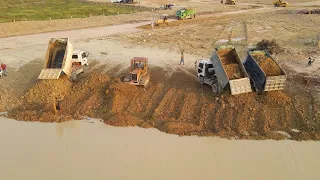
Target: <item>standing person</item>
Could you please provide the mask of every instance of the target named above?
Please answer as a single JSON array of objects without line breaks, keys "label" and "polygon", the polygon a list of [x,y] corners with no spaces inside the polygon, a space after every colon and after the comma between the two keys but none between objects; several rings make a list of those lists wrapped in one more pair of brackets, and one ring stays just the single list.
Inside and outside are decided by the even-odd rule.
[{"label": "standing person", "polygon": [[308,60],[308,65],[312,65],[312,63],[316,60],[311,58],[311,57],[308,58],[309,62]]},{"label": "standing person", "polygon": [[179,65],[181,65],[182,62],[184,66],[184,53],[185,52],[181,51],[181,57]]},{"label": "standing person", "polygon": [[154,30],[154,22],[152,22],[151,25],[152,30]]},{"label": "standing person", "polygon": [[164,16],[164,24],[165,22],[168,27],[168,17],[166,16]]},{"label": "standing person", "polygon": [[3,72],[3,75],[6,76],[7,76],[6,69],[7,71],[7,65],[2,63],[1,64],[1,68]]},{"label": "standing person", "polygon": [[223,0],[221,0],[220,3],[223,4]]}]

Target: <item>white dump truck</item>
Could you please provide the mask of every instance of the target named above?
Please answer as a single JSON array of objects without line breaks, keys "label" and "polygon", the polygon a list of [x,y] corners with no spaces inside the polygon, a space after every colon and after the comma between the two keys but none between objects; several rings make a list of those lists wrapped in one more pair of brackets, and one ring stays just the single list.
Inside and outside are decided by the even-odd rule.
[{"label": "white dump truck", "polygon": [[74,76],[84,71],[84,66],[88,64],[88,53],[80,50],[75,50],[72,44],[70,43],[68,38],[52,38],[49,42],[45,60],[44,67],[41,71],[38,79],[58,79],[62,75],[66,75],[70,77]]},{"label": "white dump truck", "polygon": [[234,46],[228,45],[224,45],[216,48],[215,49],[210,60],[200,60],[198,64],[197,71],[198,69],[197,75],[198,79],[201,84],[207,84],[211,86],[213,91],[217,93],[222,92],[225,88],[229,87],[232,95],[240,94],[243,93],[252,92],[252,88],[251,88],[249,76],[246,71],[243,65],[238,56],[238,54]]}]

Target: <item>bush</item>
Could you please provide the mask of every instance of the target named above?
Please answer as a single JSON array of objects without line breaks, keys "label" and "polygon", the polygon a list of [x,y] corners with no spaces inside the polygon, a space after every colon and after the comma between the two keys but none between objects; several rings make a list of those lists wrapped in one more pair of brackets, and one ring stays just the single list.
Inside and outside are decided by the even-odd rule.
[{"label": "bush", "polygon": [[271,54],[275,54],[283,52],[283,50],[275,41],[275,40],[270,41],[268,40],[263,39],[263,40],[257,43],[256,48],[258,50],[265,50],[269,52]]}]

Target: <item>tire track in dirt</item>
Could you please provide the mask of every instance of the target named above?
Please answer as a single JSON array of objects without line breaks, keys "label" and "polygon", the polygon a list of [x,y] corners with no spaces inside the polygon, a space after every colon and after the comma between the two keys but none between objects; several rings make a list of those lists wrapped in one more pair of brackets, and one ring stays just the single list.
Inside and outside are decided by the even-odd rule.
[{"label": "tire track in dirt", "polygon": [[181,111],[180,115],[178,119],[180,121],[193,123],[197,125],[199,125],[199,120],[198,118],[200,113],[199,113],[201,108],[201,104],[199,95],[190,92],[186,92],[184,98],[182,105]]},{"label": "tire track in dirt", "polygon": [[205,122],[207,128],[211,130],[215,133],[218,131],[215,125],[215,116],[219,106],[216,101],[212,102],[205,97],[205,96],[203,97],[202,98],[203,106],[201,108],[200,120],[204,122]]},{"label": "tire track in dirt", "polygon": [[163,98],[161,100],[159,104],[155,110],[154,117],[156,119],[161,121],[165,121],[166,120],[165,117],[165,113],[167,110],[169,105],[168,104],[173,100],[171,99],[175,96],[174,95],[177,91],[177,89],[175,88],[170,88],[165,94]]},{"label": "tire track in dirt", "polygon": [[157,110],[157,108],[161,102],[165,95],[167,90],[165,89],[163,84],[157,84],[156,88],[154,92],[151,96],[150,101],[146,102],[146,107],[145,116],[151,119],[154,114],[156,114]]},{"label": "tire track in dirt", "polygon": [[220,105],[220,106],[217,107],[218,109],[215,114],[213,121],[214,126],[217,132],[219,133],[223,131],[224,126],[223,122],[224,124],[224,116],[226,111],[225,107]]}]

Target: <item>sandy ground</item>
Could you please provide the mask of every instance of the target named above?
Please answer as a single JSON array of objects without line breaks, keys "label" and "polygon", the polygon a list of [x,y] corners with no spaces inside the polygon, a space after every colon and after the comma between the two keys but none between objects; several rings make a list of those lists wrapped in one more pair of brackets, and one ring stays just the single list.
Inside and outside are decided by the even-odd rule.
[{"label": "sandy ground", "polygon": [[[77,29],[97,27],[115,25],[127,23],[136,23],[142,21],[151,21],[153,16],[156,14],[164,14],[175,15],[176,9],[171,10],[166,10],[148,11],[131,14],[126,14],[110,16],[99,16],[84,18],[78,18],[58,20],[36,21],[25,21],[5,23],[0,23],[0,37],[31,34],[46,32],[66,30],[73,29]],[[252,5],[227,6],[218,4],[218,5],[213,4],[210,2],[204,2],[191,7],[196,9],[199,14],[206,13],[217,13],[233,11],[247,9],[258,8],[256,6]],[[159,6],[154,7],[159,9]]]},{"label": "sandy ground", "polygon": [[[136,29],[146,23],[141,23],[86,29],[55,32],[4,38],[0,38],[0,50],[4,63],[9,65],[8,76],[0,80],[4,83],[0,92],[1,100],[0,111],[8,111],[10,116],[20,120],[37,121],[54,121],[58,122],[78,118],[84,115],[104,119],[105,123],[117,126],[139,126],[147,128],[154,127],[166,132],[184,135],[216,135],[227,137],[250,139],[282,139],[286,138],[299,140],[320,138],[319,85],[319,60],[311,67],[307,67],[307,73],[299,74],[305,66],[307,57],[311,55],[318,58],[317,40],[319,33],[319,20],[318,16],[298,15],[293,13],[295,9],[282,9],[270,7],[250,11],[246,10],[209,15],[195,20],[171,22],[172,28],[161,28],[153,31]],[[288,79],[285,91],[268,93],[259,97],[252,93],[240,96],[230,96],[227,92],[219,96],[213,96],[209,87],[200,85],[195,78],[194,62],[199,59],[208,58],[214,46],[229,42],[236,46],[243,60],[247,49],[263,38],[276,40],[284,48],[283,52],[275,55],[276,60],[284,67],[288,74]],[[48,39],[54,37],[69,37],[72,44],[77,48],[90,52],[91,65],[87,72],[81,75],[78,82],[70,83],[62,79],[53,82],[36,80],[42,67]],[[121,78],[128,74],[129,59],[136,56],[149,57],[151,77],[151,86],[146,90],[121,83]],[[49,108],[53,98],[58,96],[64,99],[62,103],[63,109],[59,115],[53,115]],[[180,53],[181,49],[185,50],[185,57],[186,65],[179,67]],[[274,21],[274,15],[280,18]]]}]

